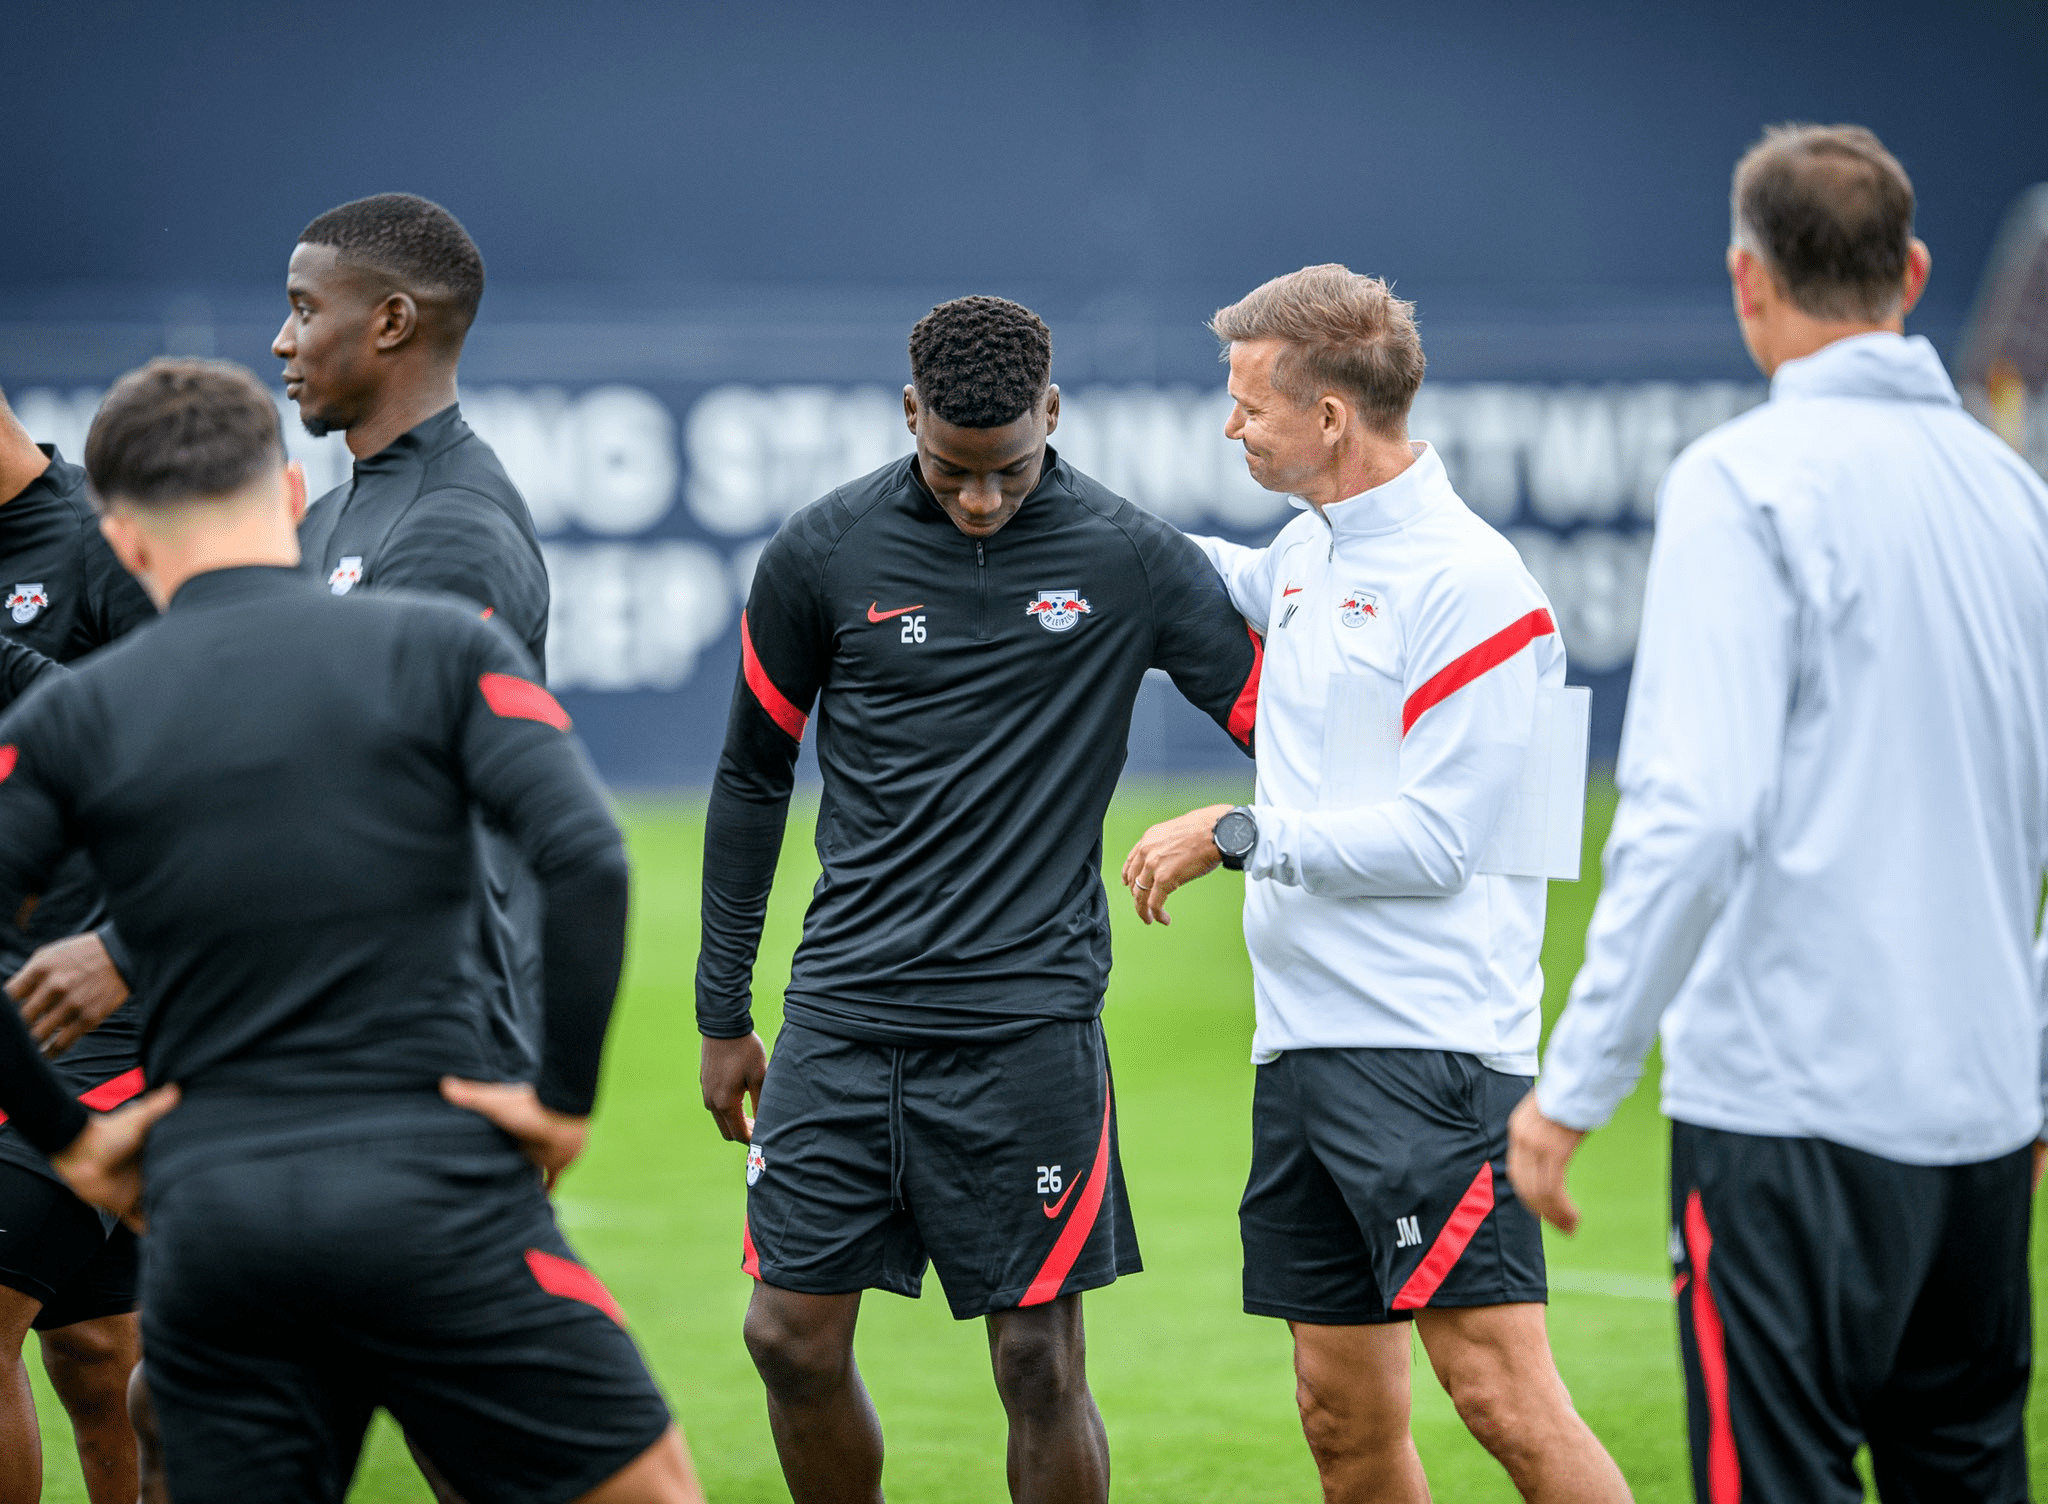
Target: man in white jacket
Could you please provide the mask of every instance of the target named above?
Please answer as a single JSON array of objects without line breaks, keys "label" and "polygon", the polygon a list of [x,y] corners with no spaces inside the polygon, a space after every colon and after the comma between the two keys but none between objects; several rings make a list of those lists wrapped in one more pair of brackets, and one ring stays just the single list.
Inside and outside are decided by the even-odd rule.
[{"label": "man in white jacket", "polygon": [[1211,326],[1228,347],[1234,407],[1225,432],[1244,443],[1252,477],[1304,509],[1264,550],[1201,538],[1239,608],[1265,639],[1253,805],[1201,809],[1152,829],[1123,869],[1142,919],[1165,923],[1167,894],[1224,863],[1247,873],[1245,928],[1256,984],[1254,1159],[1241,1211],[1246,1310],[1290,1321],[1303,1427],[1332,1504],[1429,1498],[1409,1429],[1410,1320],[1461,1415],[1529,1500],[1597,1504],[1629,1498],[1620,1474],[1573,1408],[1548,1350],[1540,1224],[1515,1198],[1505,1176],[1506,1119],[1535,1072],[1545,882],[1481,872],[1496,826],[1522,774],[1540,688],[1563,684],[1564,656],[1546,600],[1509,543],[1461,503],[1433,448],[1407,440],[1406,419],[1425,366],[1411,310],[1382,281],[1325,264],[1273,280],[1218,314]]},{"label": "man in white jacket", "polygon": [[2030,1153],[2042,1126],[2042,965],[2033,950],[2048,848],[2048,488],[1963,409],[1933,347],[1902,329],[1929,271],[1906,173],[1868,130],[1792,126],[1769,132],[1736,169],[1730,270],[1745,343],[1771,382],[1771,400],[1688,447],[1665,478],[1618,776],[1622,792],[1583,968],[1548,1047],[1536,1095],[1516,1113],[1510,1168],[1527,1203],[1569,1231],[1578,1219],[1563,1189],[1567,1158],[1633,1088],[1661,1021],[1664,1109],[1673,1120],[1672,1235],[1697,1497],[1706,1504],[1853,1504],[1864,1497],[1853,1454],[1867,1442],[1884,1500],[2018,1502],[2028,1495],[2023,1414],[2030,1363],[2028,1253]]}]

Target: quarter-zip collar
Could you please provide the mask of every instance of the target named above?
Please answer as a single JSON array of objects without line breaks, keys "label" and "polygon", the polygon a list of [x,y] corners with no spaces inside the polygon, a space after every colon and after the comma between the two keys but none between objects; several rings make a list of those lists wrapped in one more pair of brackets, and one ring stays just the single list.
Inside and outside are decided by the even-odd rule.
[{"label": "quarter-zip collar", "polygon": [[372,475],[393,473],[414,465],[442,448],[458,435],[463,423],[459,403],[451,405],[402,434],[378,452],[354,461],[353,476],[358,479]]},{"label": "quarter-zip collar", "polygon": [[193,575],[179,586],[167,609],[172,612],[202,610],[260,598],[298,593],[312,593],[318,589],[298,567],[267,565],[241,565],[209,570]]},{"label": "quarter-zip collar", "polygon": [[1926,338],[1881,331],[1841,338],[1806,357],[1782,363],[1770,383],[1771,401],[1837,397],[1926,402],[1959,407],[1960,398],[1932,344]]},{"label": "quarter-zip collar", "polygon": [[[1006,524],[998,533],[975,540],[962,532],[961,537],[970,542],[988,544],[1022,520],[1036,503],[1052,492],[1067,490],[1061,471],[1063,463],[1055,448],[1048,443],[1038,482]],[[914,452],[902,460],[905,475],[924,505],[950,525],[957,527],[936,500],[923,476]]]},{"label": "quarter-zip collar", "polygon": [[[1416,460],[1392,480],[1320,509],[1323,522],[1330,528],[1333,541],[1378,535],[1399,530],[1454,496],[1444,466],[1434,446],[1420,440],[1410,443]],[[1296,509],[1309,510],[1311,504],[1301,497],[1288,498]]]}]

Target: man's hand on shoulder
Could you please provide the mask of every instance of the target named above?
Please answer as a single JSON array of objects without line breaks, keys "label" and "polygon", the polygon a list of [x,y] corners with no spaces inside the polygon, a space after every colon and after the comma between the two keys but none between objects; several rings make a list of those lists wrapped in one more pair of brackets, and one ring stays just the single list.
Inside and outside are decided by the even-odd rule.
[{"label": "man's hand on shoulder", "polygon": [[1217,869],[1222,859],[1213,834],[1217,820],[1234,806],[1219,803],[1153,826],[1135,845],[1123,865],[1121,880],[1132,892],[1137,912],[1143,923],[1171,924],[1164,902],[1176,889]]},{"label": "man's hand on shoulder", "polygon": [[1580,1215],[1566,1188],[1566,1169],[1586,1133],[1560,1124],[1544,1116],[1533,1089],[1514,1110],[1508,1124],[1507,1170],[1515,1192],[1527,1208],[1569,1235],[1576,1231]]},{"label": "man's hand on shoulder", "polygon": [[178,1104],[179,1090],[174,1084],[152,1090],[110,1113],[90,1113],[86,1128],[67,1146],[50,1157],[50,1165],[80,1199],[117,1215],[138,1234],[145,1230],[140,1207],[143,1193],[142,1153],[149,1131]]},{"label": "man's hand on shoulder", "polygon": [[702,1039],[700,1082],[704,1104],[726,1141],[750,1143],[755,1118],[745,1110],[750,1100],[756,1114],[767,1064],[766,1047],[757,1032],[734,1038],[715,1038],[706,1036]]},{"label": "man's hand on shoulder", "polygon": [[515,1139],[526,1156],[542,1169],[546,1186],[551,1191],[562,1171],[580,1155],[588,1139],[589,1117],[557,1112],[541,1103],[532,1084],[523,1082],[484,1082],[445,1076],[440,1084],[443,1097],[452,1103],[479,1114]]},{"label": "man's hand on shoulder", "polygon": [[40,947],[7,983],[5,990],[20,1006],[22,1017],[46,1056],[60,1056],[127,1002],[130,990],[98,935],[86,932]]}]

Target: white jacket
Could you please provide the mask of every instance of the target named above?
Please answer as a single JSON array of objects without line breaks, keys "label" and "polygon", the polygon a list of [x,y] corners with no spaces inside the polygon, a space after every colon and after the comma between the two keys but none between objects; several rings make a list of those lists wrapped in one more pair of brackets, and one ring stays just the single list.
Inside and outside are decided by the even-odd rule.
[{"label": "white jacket", "polygon": [[1580,1129],[1601,1125],[1634,1084],[1661,1019],[1665,1112],[1691,1124],[1756,1135],[1818,1137],[1908,1164],[1966,1163],[2024,1146],[2042,1126],[2042,974],[2033,947],[2048,847],[2048,487],[1965,411],[1928,341],[1880,333],[1843,340],[1778,369],[1768,403],[1704,436],[1680,456],[1665,479],[1619,768],[1622,795],[1583,968],[1546,1052],[1538,1096],[1548,1117]]},{"label": "white jacket", "polygon": [[[1566,660],[1545,598],[1510,544],[1458,499],[1433,448],[1417,443],[1415,462],[1393,481],[1317,512],[1307,507],[1263,550],[1198,537],[1246,618],[1266,636],[1257,721],[1257,846],[1248,861],[1244,927],[1256,985],[1255,1061],[1292,1049],[1347,1046],[1436,1049],[1470,1053],[1492,1069],[1527,1075],[1536,1069],[1546,885],[1542,879],[1477,875],[1475,869],[1520,775],[1533,726],[1536,687],[1562,684]],[[1380,757],[1398,760],[1382,782],[1399,796],[1360,803],[1355,792],[1374,783],[1363,766]]]}]

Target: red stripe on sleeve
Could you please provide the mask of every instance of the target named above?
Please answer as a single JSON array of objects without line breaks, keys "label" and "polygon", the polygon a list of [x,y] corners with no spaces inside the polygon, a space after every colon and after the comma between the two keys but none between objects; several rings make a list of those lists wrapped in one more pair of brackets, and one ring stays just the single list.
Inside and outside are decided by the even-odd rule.
[{"label": "red stripe on sleeve", "polygon": [[1250,745],[1256,721],[1258,694],[1263,661],[1263,645],[1257,633],[1246,628],[1253,646],[1254,660],[1250,673],[1239,693],[1228,718],[1227,727],[1230,734],[1243,745]]},{"label": "red stripe on sleeve", "polygon": [[1099,1214],[1109,1169],[1111,1109],[1109,1082],[1105,1077],[1105,1112],[1096,1156],[1080,1198],[1075,1204],[1049,1255],[1019,1303],[1021,1308],[1049,1302],[1057,1297],[1092,1231]]},{"label": "red stripe on sleeve", "polygon": [[1692,1270],[1691,1305],[1693,1333],[1708,1409],[1708,1504],[1741,1504],[1741,1469],[1731,1423],[1724,1328],[1712,1292],[1709,1273],[1712,1238],[1704,1213],[1700,1192],[1693,1188],[1686,1201],[1684,1234]]},{"label": "red stripe on sleeve", "polygon": [[741,640],[744,677],[756,700],[775,723],[794,740],[802,741],[808,718],[774,684],[760,662],[752,643],[747,616],[743,609],[741,625]]},{"label": "red stripe on sleeve", "polygon": [[570,717],[546,689],[530,681],[507,674],[487,673],[479,678],[479,687],[490,709],[501,718],[525,718],[546,724],[558,730],[567,731],[571,725]]},{"label": "red stripe on sleeve", "polygon": [[1426,1306],[1463,1254],[1478,1229],[1495,1204],[1492,1165],[1485,1162],[1417,1268],[1391,1302],[1394,1310],[1416,1309]]},{"label": "red stripe on sleeve", "polygon": [[602,1311],[621,1326],[626,1325],[623,1311],[596,1275],[579,1264],[538,1249],[527,1249],[524,1259],[539,1286],[549,1294],[581,1301]]},{"label": "red stripe on sleeve", "polygon": [[1404,736],[1425,712],[1508,660],[1531,642],[1555,632],[1554,620],[1546,609],[1538,609],[1469,650],[1435,674],[1406,699],[1403,712]]},{"label": "red stripe on sleeve", "polygon": [[17,766],[19,755],[17,744],[8,743],[0,746],[0,782],[4,782],[10,776]]}]

